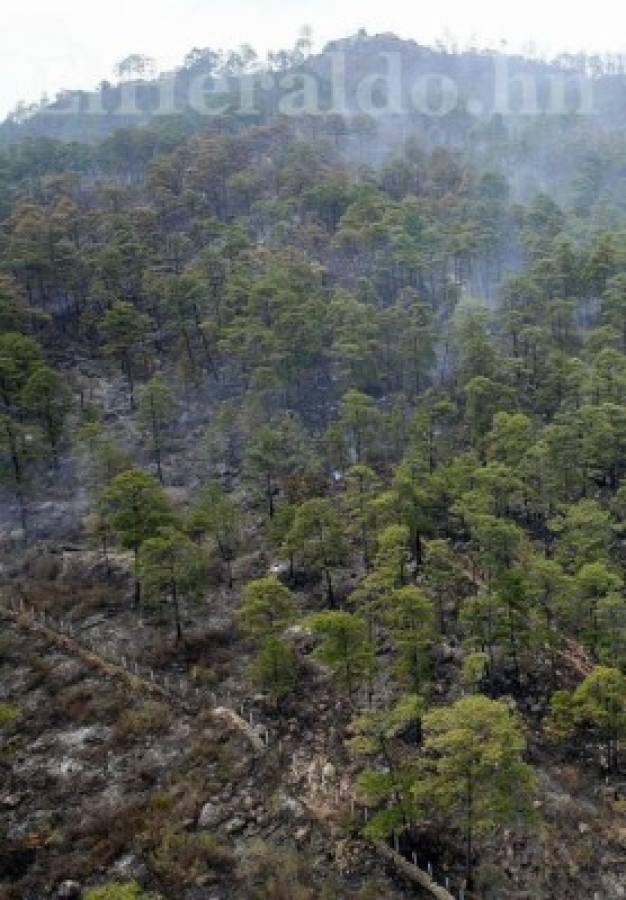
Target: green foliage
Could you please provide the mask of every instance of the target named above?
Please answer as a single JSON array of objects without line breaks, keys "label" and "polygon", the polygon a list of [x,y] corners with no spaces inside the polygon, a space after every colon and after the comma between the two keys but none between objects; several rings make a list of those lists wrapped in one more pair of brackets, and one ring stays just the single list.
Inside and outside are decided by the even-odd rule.
[{"label": "green foliage", "polygon": [[269,636],[264,639],[259,652],[252,666],[252,678],[260,687],[269,692],[276,702],[282,699],[293,691],[296,686],[298,673],[297,661],[294,651],[285,641],[273,636]]},{"label": "green foliage", "polygon": [[400,676],[407,681],[411,690],[416,694],[422,690],[424,683],[428,678],[430,666],[429,651],[435,640],[436,632],[434,605],[424,592],[413,586],[406,586],[390,592],[385,605],[385,614],[391,630],[398,658],[397,666]]},{"label": "green foliage", "polygon": [[409,529],[406,525],[394,524],[386,527],[377,534],[377,546],[375,558],[375,565],[380,577],[384,579],[389,587],[397,587],[405,584],[406,570],[409,559],[408,545],[409,541]]},{"label": "green foliage", "polygon": [[[367,833],[378,837],[425,822],[465,834],[470,869],[474,836],[523,818],[531,788],[519,719],[479,694],[523,696],[535,710],[547,684],[554,700],[545,732],[578,748],[602,746],[601,764],[616,770],[625,714],[619,700],[626,663],[624,540],[626,533],[626,195],[621,169],[625,147],[611,101],[611,121],[594,130],[566,121],[468,123],[466,116],[443,117],[447,148],[422,149],[410,138],[398,159],[373,167],[353,165],[378,159],[386,139],[366,117],[275,117],[265,105],[254,128],[227,111],[207,133],[195,115],[124,130],[89,147],[36,138],[0,151],[0,472],[14,496],[26,535],[31,501],[42,511],[36,535],[49,539],[49,500],[64,509],[72,491],[86,480],[94,498],[85,530],[108,564],[112,545],[131,552],[147,601],[171,606],[180,638],[186,605],[202,597],[208,569],[245,585],[237,623],[257,654],[250,677],[278,703],[296,688],[300,673],[293,650],[280,636],[298,612],[292,593],[275,578],[258,578],[275,554],[286,559],[305,614],[322,606],[308,582],[320,578],[329,612],[312,617],[318,655],[351,698],[365,685],[369,709],[355,720],[350,749],[369,766],[359,782],[373,809]],[[207,879],[211,850],[173,828],[155,839],[154,874],[177,897],[189,878]],[[531,160],[551,160],[538,179],[550,191],[525,203],[506,174],[522,148]],[[226,56],[200,49],[189,56],[190,72],[244,72],[255,57],[247,50]],[[422,697],[440,675],[445,696],[471,695],[426,715],[421,744]],[[106,359],[127,379],[135,417],[124,414]],[[66,453],[68,422],[80,462],[73,485]],[[128,736],[150,734],[150,717],[135,709]],[[300,47],[272,57],[277,70],[303,61]],[[361,34],[345,47],[367,66],[369,47]],[[571,691],[573,673],[590,663],[597,668]],[[197,666],[222,676],[222,654]],[[581,58],[579,67],[601,72],[601,62]],[[64,542],[66,514],[59,514],[58,542]],[[149,457],[156,479],[136,468]],[[5,544],[18,539],[6,517]],[[395,703],[399,686],[413,692]]]},{"label": "green foliage", "polygon": [[381,424],[381,417],[372,398],[355,390],[349,390],[342,399],[338,422],[338,427],[344,436],[347,457],[357,465],[361,463],[372,454],[375,443],[379,435]]},{"label": "green foliage", "polygon": [[84,896],[84,900],[148,900],[148,895],[143,892],[139,884],[135,881],[130,882],[113,882],[88,889]]},{"label": "green foliage", "polygon": [[30,311],[23,300],[16,282],[10,275],[0,274],[0,333],[9,332],[13,333],[25,331]]},{"label": "green foliage", "polygon": [[21,393],[35,371],[43,366],[43,358],[41,347],[31,337],[18,333],[7,332],[0,334],[0,399],[4,411],[9,412],[13,410],[18,406]]},{"label": "green foliage", "polygon": [[247,445],[244,462],[245,470],[250,478],[259,485],[264,494],[269,518],[273,517],[275,510],[275,496],[285,478],[305,469],[308,463],[308,456],[305,436],[297,420],[291,416],[285,415],[271,425],[264,425],[255,430]]},{"label": "green foliage", "polygon": [[533,440],[533,427],[531,419],[522,413],[497,412],[493,418],[493,427],[487,438],[490,456],[507,466],[514,467],[519,465]]},{"label": "green foliage", "polygon": [[115,476],[102,494],[101,507],[102,514],[123,547],[134,552],[136,584],[135,601],[139,602],[138,557],[140,548],[144,541],[155,536],[163,528],[174,522],[175,518],[166,495],[155,479],[148,474],[138,469],[129,469]]},{"label": "green foliage", "polygon": [[626,733],[626,676],[618,669],[605,666],[597,666],[578,686],[573,692],[558,691],[553,694],[551,701],[551,712],[546,724],[546,732],[554,741],[562,741],[574,735],[578,729],[590,729],[604,742],[606,757],[602,767],[611,772],[619,766],[619,744]]},{"label": "green foliage", "polygon": [[446,623],[446,606],[451,604],[455,608],[459,601],[459,595],[462,588],[462,575],[456,562],[449,543],[444,540],[436,539],[425,542],[424,553],[424,564],[426,583],[430,594],[433,598],[437,609],[439,630],[443,633]]},{"label": "green foliage", "polygon": [[102,423],[97,419],[86,419],[79,427],[75,435],[76,449],[82,461],[86,466],[91,480],[96,487],[108,484],[114,477],[132,468],[132,463],[128,453],[116,444],[108,435]]},{"label": "green foliage", "polygon": [[137,365],[150,325],[149,317],[141,313],[130,303],[117,299],[102,319],[101,328],[104,339],[103,351],[118,361],[124,374],[128,380],[131,409],[135,407],[134,395],[135,373]]},{"label": "green foliage", "polygon": [[146,473],[137,469],[129,469],[114,477],[103,495],[104,507],[113,527],[124,547],[137,551],[143,541],[155,534],[159,528],[171,521],[173,516],[167,497],[154,479]]},{"label": "green foliage", "polygon": [[232,496],[224,491],[217,482],[209,482],[201,490],[197,501],[190,509],[186,524],[187,531],[193,537],[208,536],[212,538],[222,561],[226,565],[228,585],[232,588],[233,583],[232,564],[237,557],[242,545],[243,516]]},{"label": "green foliage", "polygon": [[362,830],[366,837],[373,840],[387,839],[395,832],[400,832],[405,829],[408,823],[416,820],[418,812],[413,794],[414,772],[410,767],[385,773],[369,769],[365,770],[356,781],[358,790],[368,802],[379,806]]},{"label": "green foliage", "polygon": [[56,454],[59,440],[63,431],[64,424],[68,409],[68,394],[62,378],[59,373],[47,367],[39,367],[31,374],[22,391],[21,398],[23,407],[38,423],[47,436],[52,452]]},{"label": "green foliage", "polygon": [[33,464],[41,454],[41,439],[38,429],[34,426],[27,425],[7,415],[0,414],[0,480],[8,483],[17,497],[20,508],[22,528],[26,536],[27,531],[26,494],[33,477]]},{"label": "green foliage", "polygon": [[18,707],[8,703],[0,703],[0,726],[8,725],[20,719],[22,715],[22,710]]},{"label": "green foliage", "polygon": [[477,692],[484,677],[488,662],[488,657],[486,653],[478,651],[466,654],[463,660],[463,665],[461,679],[464,686],[471,692]]},{"label": "green foliage", "polygon": [[310,499],[296,509],[292,526],[287,535],[286,545],[289,552],[295,553],[305,566],[315,572],[320,572],[325,576],[327,603],[332,607],[335,603],[332,576],[332,570],[346,560],[348,550],[345,537],[345,527],[335,508],[329,499]]},{"label": "green foliage", "polygon": [[163,732],[167,727],[170,721],[170,710],[165,704],[152,700],[147,700],[142,705],[125,710],[122,714],[117,724],[117,733],[123,740],[132,740],[143,739],[146,735]]},{"label": "green foliage", "polygon": [[150,863],[160,879],[173,889],[179,890],[181,885],[193,885],[195,881],[209,870],[220,871],[227,871],[231,869],[234,861],[233,853],[226,847],[221,845],[213,835],[203,832],[187,834],[179,832],[172,828],[167,828],[162,835],[160,843],[151,855]]},{"label": "green foliage", "polygon": [[175,400],[173,392],[161,376],[153,376],[141,390],[138,407],[140,422],[150,437],[159,482],[163,483],[162,462],[162,455],[167,429],[171,422],[175,411]]},{"label": "green foliage", "polygon": [[584,564],[606,560],[608,548],[612,539],[610,514],[595,500],[585,499],[571,505],[562,516],[553,520],[549,526],[558,534],[557,557],[569,571],[574,571]]},{"label": "green foliage", "polygon": [[400,736],[405,735],[409,732],[418,733],[421,720],[425,707],[423,698],[415,694],[406,694],[395,705],[388,709],[363,713],[352,720],[349,731],[354,735],[346,742],[351,754],[358,756],[371,756],[383,755],[387,760],[391,760],[393,753],[392,744]]},{"label": "green foliage", "polygon": [[102,884],[97,887],[91,888],[84,894],[84,900],[148,900],[148,895],[143,892],[139,883],[135,881],[112,881],[107,884]]},{"label": "green foliage", "polygon": [[296,604],[293,593],[276,578],[269,576],[246,583],[243,593],[243,603],[238,612],[238,622],[244,634],[257,640],[277,636],[290,624],[294,621],[296,614]]},{"label": "green foliage", "polygon": [[535,790],[535,779],[531,767],[523,761],[525,742],[520,721],[504,703],[476,695],[462,699],[451,705],[429,711],[423,718],[425,762],[414,791],[418,805],[432,813],[443,814],[449,825],[462,831],[466,846],[466,867],[469,876],[472,866],[474,837],[488,833],[499,825],[517,825],[533,819],[532,801]]},{"label": "green foliage", "polygon": [[172,604],[175,620],[176,638],[179,642],[182,637],[181,603],[192,599],[199,600],[207,580],[207,561],[204,553],[181,531],[173,526],[160,528],[155,536],[146,538],[141,545],[139,555],[139,570],[144,592],[148,599],[166,596]]},{"label": "green foliage", "polygon": [[345,688],[350,699],[364,676],[370,672],[374,666],[373,649],[368,640],[365,622],[359,616],[343,611],[328,611],[313,615],[309,621],[313,632],[322,638],[322,642],[315,652],[316,657],[332,671],[339,684]]}]

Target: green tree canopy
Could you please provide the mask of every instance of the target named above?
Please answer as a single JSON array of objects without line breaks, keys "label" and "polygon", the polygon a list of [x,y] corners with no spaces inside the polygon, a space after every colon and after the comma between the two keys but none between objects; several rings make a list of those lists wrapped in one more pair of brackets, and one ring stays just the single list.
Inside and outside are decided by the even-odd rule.
[{"label": "green tree canopy", "polygon": [[503,703],[478,695],[460,699],[452,705],[429,711],[423,718],[425,762],[415,789],[418,803],[432,814],[445,819],[450,827],[460,830],[464,837],[467,878],[471,879],[475,838],[488,833],[499,825],[520,825],[533,817],[532,801],[535,790],[535,777],[531,768],[523,759],[525,740],[519,718]]}]

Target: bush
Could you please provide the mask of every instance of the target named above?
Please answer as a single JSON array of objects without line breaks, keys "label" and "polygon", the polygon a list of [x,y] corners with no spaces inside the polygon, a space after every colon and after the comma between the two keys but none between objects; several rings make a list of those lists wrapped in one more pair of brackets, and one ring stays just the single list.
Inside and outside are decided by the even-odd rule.
[{"label": "bush", "polygon": [[160,844],[151,856],[151,865],[158,877],[173,886],[179,887],[184,884],[192,884],[209,870],[220,870],[231,869],[235,863],[235,856],[231,851],[219,843],[214,836],[204,833],[190,834],[180,833],[170,829],[163,833]]},{"label": "bush", "polygon": [[117,718],[119,711],[119,696],[113,691],[109,693],[101,690],[97,682],[84,679],[77,684],[72,684],[58,691],[49,708],[50,712],[54,717],[63,718],[79,723],[91,721],[101,724],[109,724]]},{"label": "bush", "polygon": [[139,738],[151,733],[160,732],[166,729],[170,720],[170,710],[166,705],[157,701],[148,700],[140,706],[125,711],[117,724],[116,731],[119,738],[125,740],[131,740]]},{"label": "bush", "polygon": [[19,707],[5,703],[0,703],[0,727],[10,724],[21,718],[22,712]]},{"label": "bush", "polygon": [[[260,840],[251,842],[240,873],[246,896],[250,900],[321,900],[321,895],[314,885],[314,877],[305,855],[295,850],[277,847]],[[330,896],[340,896],[337,892]]]},{"label": "bush", "polygon": [[195,683],[201,686],[213,686],[219,683],[219,678],[213,669],[202,665],[195,665],[192,670],[192,677]]},{"label": "bush", "polygon": [[2,635],[0,638],[0,663],[9,661],[14,649],[14,640],[13,635]]},{"label": "bush", "polygon": [[84,895],[83,900],[147,900],[147,895],[143,893],[140,886],[135,880],[131,882],[119,883],[113,882],[96,887],[89,890]]},{"label": "bush", "polygon": [[255,683],[270,693],[276,702],[285,697],[294,690],[297,680],[297,661],[293,649],[282,639],[275,637],[267,637],[264,642],[260,651],[252,667],[251,675]]}]

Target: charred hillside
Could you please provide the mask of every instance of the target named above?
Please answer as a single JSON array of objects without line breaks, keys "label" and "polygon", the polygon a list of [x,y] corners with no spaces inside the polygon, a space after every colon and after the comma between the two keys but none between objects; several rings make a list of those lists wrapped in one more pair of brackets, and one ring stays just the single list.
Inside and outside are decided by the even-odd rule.
[{"label": "charred hillside", "polygon": [[[31,136],[0,152],[0,772],[0,896],[6,900],[81,897],[85,900],[376,897],[553,898],[622,896],[625,870],[626,606],[626,287],[624,154],[617,120],[533,115],[523,123],[453,114],[436,135],[411,117],[291,116],[270,114],[263,120],[169,116],[83,143]],[[345,49],[362,85],[373,53],[397,52],[417,76],[441,62],[472,90],[490,63],[479,54],[442,54],[384,36],[339,43],[297,65],[322,68]]]}]

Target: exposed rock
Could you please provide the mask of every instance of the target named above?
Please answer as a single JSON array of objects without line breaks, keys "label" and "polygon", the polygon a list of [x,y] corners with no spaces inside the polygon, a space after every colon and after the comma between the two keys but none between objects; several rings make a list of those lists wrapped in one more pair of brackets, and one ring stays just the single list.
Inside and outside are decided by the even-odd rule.
[{"label": "exposed rock", "polygon": [[297,844],[299,845],[307,841],[310,836],[310,826],[306,825],[298,828],[295,832],[294,837]]},{"label": "exposed rock", "polygon": [[223,814],[218,806],[211,802],[205,803],[200,812],[198,819],[198,828],[211,828],[218,824],[223,818]]},{"label": "exposed rock", "polygon": [[304,809],[301,803],[293,797],[283,796],[280,806],[280,810],[288,816],[295,819],[301,818],[304,814]]},{"label": "exposed rock", "polygon": [[59,887],[57,891],[57,897],[61,900],[74,900],[74,898],[79,898],[81,894],[81,888],[78,882],[71,880],[65,880]]},{"label": "exposed rock", "polygon": [[127,853],[116,861],[113,870],[117,876],[123,879],[134,879],[142,881],[147,875],[145,867],[134,853]]},{"label": "exposed rock", "polygon": [[245,819],[239,817],[235,817],[227,822],[224,827],[227,834],[235,834],[239,833],[243,831],[246,825]]}]

